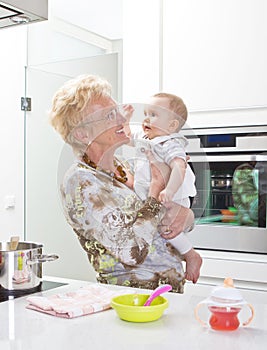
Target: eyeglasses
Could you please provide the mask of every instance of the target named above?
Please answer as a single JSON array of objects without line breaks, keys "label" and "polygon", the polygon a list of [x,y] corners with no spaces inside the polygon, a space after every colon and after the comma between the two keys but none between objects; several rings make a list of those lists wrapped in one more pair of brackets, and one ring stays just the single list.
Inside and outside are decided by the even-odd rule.
[{"label": "eyeglasses", "polygon": [[118,107],[115,108],[111,110],[106,114],[105,114],[103,118],[97,119],[93,119],[93,117],[90,118],[90,120],[85,120],[83,123],[79,124],[79,127],[87,125],[93,123],[105,120],[105,121],[109,122],[113,122],[117,120],[118,116],[118,115],[122,116]]},{"label": "eyeglasses", "polygon": [[120,112],[118,107],[117,107],[113,109],[107,113],[103,119],[108,121],[111,122],[115,121],[117,118],[117,116]]}]

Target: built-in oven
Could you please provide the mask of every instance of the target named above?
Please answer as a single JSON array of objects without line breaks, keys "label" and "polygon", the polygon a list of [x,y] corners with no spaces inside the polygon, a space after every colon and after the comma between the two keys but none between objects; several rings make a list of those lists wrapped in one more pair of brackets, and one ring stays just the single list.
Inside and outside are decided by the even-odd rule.
[{"label": "built-in oven", "polygon": [[191,164],[196,176],[197,195],[193,200],[192,208],[196,219],[196,225],[190,236],[195,247],[201,249],[267,254],[266,204],[267,182],[267,126],[261,126],[253,127],[244,127],[235,128],[185,129],[182,133],[187,137],[189,144],[187,151],[190,156]]}]

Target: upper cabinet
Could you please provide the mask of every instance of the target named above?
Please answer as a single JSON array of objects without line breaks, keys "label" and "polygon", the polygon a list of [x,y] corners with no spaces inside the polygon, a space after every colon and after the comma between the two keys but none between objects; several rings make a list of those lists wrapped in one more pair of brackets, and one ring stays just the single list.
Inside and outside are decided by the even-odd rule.
[{"label": "upper cabinet", "polygon": [[123,99],[125,103],[130,103],[142,101],[158,91],[160,83],[160,58],[159,60],[160,47],[161,9],[159,0],[124,0],[123,3]]},{"label": "upper cabinet", "polygon": [[223,1],[203,0],[178,1],[174,0],[163,0],[163,43],[162,89],[182,96],[191,110],[210,110],[267,106],[267,52],[266,48],[267,36],[267,23],[266,19],[267,5],[266,0],[227,0]]},{"label": "upper cabinet", "polygon": [[266,19],[267,7],[267,0],[227,0],[223,1],[215,0],[156,0],[137,1],[125,0],[123,4],[123,85],[125,101],[129,102],[131,98],[135,101],[146,97],[160,90],[171,92],[183,97],[190,111],[196,113],[200,111],[229,110],[239,110],[252,109],[259,114],[261,109],[266,113],[267,105],[267,52],[266,48],[267,36],[267,23]]},{"label": "upper cabinet", "polygon": [[111,40],[117,40],[122,38],[122,22],[123,0],[97,0],[99,1],[91,0],[77,0],[73,1],[69,0],[52,0],[50,3],[50,11],[52,16],[63,20],[76,26]]}]

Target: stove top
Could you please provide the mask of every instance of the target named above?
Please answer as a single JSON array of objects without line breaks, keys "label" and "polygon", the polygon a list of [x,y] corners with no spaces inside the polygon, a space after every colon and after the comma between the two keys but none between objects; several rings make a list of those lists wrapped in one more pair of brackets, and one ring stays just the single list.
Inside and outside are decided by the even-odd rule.
[{"label": "stove top", "polygon": [[5,301],[10,300],[24,296],[38,292],[56,288],[67,284],[68,283],[63,283],[47,281],[42,281],[39,286],[30,289],[24,290],[7,290],[3,288],[0,288],[0,302],[4,302]]}]

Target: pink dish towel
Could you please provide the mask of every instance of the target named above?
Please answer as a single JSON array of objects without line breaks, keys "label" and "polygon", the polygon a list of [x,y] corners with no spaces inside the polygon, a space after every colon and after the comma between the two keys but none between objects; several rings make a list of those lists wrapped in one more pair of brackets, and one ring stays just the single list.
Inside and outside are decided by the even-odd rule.
[{"label": "pink dish towel", "polygon": [[129,290],[124,289],[115,291],[101,285],[93,284],[81,288],[75,291],[59,294],[52,295],[47,297],[43,296],[31,296],[27,298],[28,304],[26,308],[49,314],[54,316],[66,318],[73,318],[90,314],[106,310],[111,308],[110,303],[112,298],[115,296],[129,293]]}]

